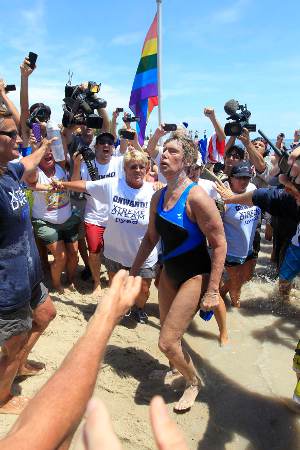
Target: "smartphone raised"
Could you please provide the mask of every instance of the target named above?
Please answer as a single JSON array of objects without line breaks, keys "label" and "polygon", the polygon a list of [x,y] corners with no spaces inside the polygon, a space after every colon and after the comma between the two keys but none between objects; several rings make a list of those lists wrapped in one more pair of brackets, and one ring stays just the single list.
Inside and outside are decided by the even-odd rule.
[{"label": "smartphone raised", "polygon": [[124,111],[124,108],[116,108],[116,112],[120,113]]},{"label": "smartphone raised", "polygon": [[163,128],[165,132],[166,131],[176,131],[177,129],[177,125],[175,124],[164,124]]},{"label": "smartphone raised", "polygon": [[16,86],[12,84],[10,85],[6,85],[5,90],[6,93],[13,91],[14,91],[16,90]]},{"label": "smartphone raised", "polygon": [[35,138],[38,144],[39,143],[40,143],[42,138],[41,133],[41,127],[39,123],[33,123],[32,126],[32,131]]},{"label": "smartphone raised", "polygon": [[34,69],[35,67],[36,61],[38,57],[38,55],[37,54],[33,52],[29,52],[28,58],[30,62],[30,64],[29,65],[31,69]]},{"label": "smartphone raised", "polygon": [[124,130],[126,129],[121,129],[119,132],[120,137],[124,139],[133,140],[135,137],[135,133],[134,131]]}]

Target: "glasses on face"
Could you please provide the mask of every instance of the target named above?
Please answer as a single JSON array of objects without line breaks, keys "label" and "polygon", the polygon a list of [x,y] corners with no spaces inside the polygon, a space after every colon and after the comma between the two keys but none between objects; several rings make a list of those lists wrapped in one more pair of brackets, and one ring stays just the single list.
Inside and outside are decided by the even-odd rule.
[{"label": "glasses on face", "polygon": [[102,140],[97,143],[100,145],[109,145],[110,146],[114,144],[110,141],[102,141]]},{"label": "glasses on face", "polygon": [[14,139],[18,136],[18,132],[17,130],[14,130],[10,131],[0,131],[0,135],[3,135],[8,137],[12,139]]},{"label": "glasses on face", "polygon": [[131,166],[130,164],[128,168],[131,170],[136,170],[138,169],[143,170],[145,169],[145,165],[141,164],[132,164]]}]

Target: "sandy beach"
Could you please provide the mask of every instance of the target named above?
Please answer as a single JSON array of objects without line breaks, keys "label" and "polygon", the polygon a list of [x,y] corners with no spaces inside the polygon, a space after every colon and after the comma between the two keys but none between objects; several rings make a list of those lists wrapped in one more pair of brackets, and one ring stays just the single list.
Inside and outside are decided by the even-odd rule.
[{"label": "sandy beach", "polygon": [[[229,345],[223,348],[219,347],[216,320],[205,322],[197,315],[186,334],[185,343],[189,349],[202,380],[203,386],[195,405],[190,412],[180,415],[173,414],[173,405],[179,396],[180,386],[165,386],[158,382],[149,380],[149,373],[154,369],[166,367],[166,360],[157,347],[159,329],[157,291],[153,286],[147,308],[149,319],[148,325],[139,325],[127,318],[117,326],[110,341],[94,393],[104,400],[111,414],[116,432],[120,438],[125,449],[155,449],[154,443],[148,419],[148,404],[154,394],[161,394],[167,403],[170,413],[184,433],[190,449],[207,450],[259,450],[296,450],[300,448],[300,430],[299,417],[288,409],[285,403],[292,394],[296,378],[291,369],[294,349],[299,337],[300,299],[299,289],[294,289],[290,306],[283,307],[278,303],[269,255],[270,245],[263,241],[256,277],[243,288],[241,310],[228,308]],[[57,310],[57,316],[36,345],[30,357],[34,360],[46,362],[46,370],[43,374],[17,382],[14,386],[15,391],[27,396],[33,396],[59,366],[66,354],[84,330],[87,322],[93,313],[96,301],[90,299],[91,283],[80,282],[77,293],[66,291],[64,295],[52,294]],[[14,415],[1,415],[0,420],[0,436],[4,435],[16,419]],[[82,448],[76,441],[79,431],[72,445],[73,449]],[[106,274],[102,272],[103,286],[107,285]]]}]

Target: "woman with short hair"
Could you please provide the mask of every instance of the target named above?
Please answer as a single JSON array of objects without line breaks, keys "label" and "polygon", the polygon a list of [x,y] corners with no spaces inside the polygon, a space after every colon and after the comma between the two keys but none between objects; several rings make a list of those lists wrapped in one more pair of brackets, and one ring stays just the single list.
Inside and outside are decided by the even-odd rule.
[{"label": "woman with short hair", "polygon": [[[149,226],[132,267],[131,274],[136,276],[145,260],[161,238],[163,268],[161,273],[158,290],[161,327],[159,342],[159,347],[169,360],[172,372],[162,373],[161,376],[171,375],[175,369],[182,374],[186,381],[186,387],[181,398],[174,409],[180,412],[190,409],[194,402],[200,389],[200,381],[199,376],[190,356],[182,345],[182,337],[199,308],[203,310],[211,310],[219,304],[219,285],[224,263],[226,251],[226,243],[221,219],[214,202],[208,196],[205,191],[190,180],[187,176],[187,167],[196,162],[198,152],[192,140],[181,134],[174,133],[164,144],[159,168],[167,181],[167,186],[154,194],[151,204]],[[208,255],[206,237],[212,248],[212,258]]]},{"label": "woman with short hair", "polygon": [[[149,219],[150,203],[154,192],[152,184],[144,181],[148,161],[147,156],[142,150],[128,150],[124,155],[124,178],[111,178],[94,181],[78,181],[55,183],[58,188],[67,189],[79,192],[86,192],[101,203],[108,204],[108,219],[104,235],[104,262],[107,268],[110,283],[118,270],[123,269],[130,269],[147,229]],[[156,276],[157,251],[154,247],[148,257],[140,268],[138,272],[142,279],[142,291],[136,302],[135,318],[141,323],[147,323],[147,315],[143,309],[149,296],[149,291],[152,279]]]}]

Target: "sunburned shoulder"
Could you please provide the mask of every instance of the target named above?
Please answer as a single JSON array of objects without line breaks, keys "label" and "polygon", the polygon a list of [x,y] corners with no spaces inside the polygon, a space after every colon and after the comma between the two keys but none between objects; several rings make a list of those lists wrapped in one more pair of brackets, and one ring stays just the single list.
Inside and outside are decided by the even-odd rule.
[{"label": "sunburned shoulder", "polygon": [[207,200],[209,197],[205,189],[202,187],[198,185],[191,188],[188,198],[188,200],[197,201]]}]

